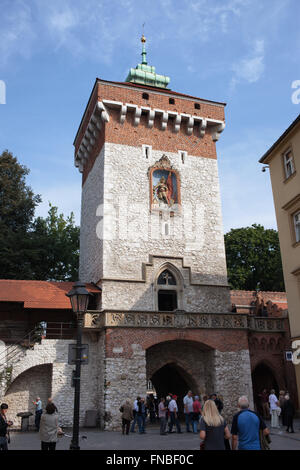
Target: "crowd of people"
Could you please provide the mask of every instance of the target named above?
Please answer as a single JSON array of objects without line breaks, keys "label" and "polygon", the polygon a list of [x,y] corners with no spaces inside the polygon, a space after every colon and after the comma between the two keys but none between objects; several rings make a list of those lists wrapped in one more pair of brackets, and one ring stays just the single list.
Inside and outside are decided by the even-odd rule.
[{"label": "crowd of people", "polygon": [[274,389],[273,389],[268,393],[267,389],[264,389],[257,397],[257,405],[258,411],[264,419],[271,419],[271,427],[280,428],[280,417],[282,427],[286,426],[286,432],[294,433],[293,421],[295,413],[295,407],[291,399],[288,391],[280,390],[278,398],[277,396]]},{"label": "crowd of people", "polygon": [[[269,449],[270,440],[269,436],[270,432],[261,416],[256,412],[249,409],[249,402],[247,396],[242,396],[238,401],[239,412],[233,418],[231,431],[222,415],[223,405],[222,397],[213,394],[209,396],[203,396],[201,404],[199,395],[193,395],[192,391],[188,391],[182,402],[186,432],[200,433],[200,449],[207,450],[254,450]],[[174,426],[178,434],[182,432],[178,411],[178,397],[171,393],[165,397],[161,397],[157,405],[153,396],[145,399],[138,396],[133,404],[128,399],[120,408],[122,423],[122,434],[134,433],[137,424],[139,434],[145,434],[147,412],[152,411],[152,422],[156,415],[160,424],[159,431],[162,436],[172,433]]]},{"label": "crowd of people", "polygon": [[[269,432],[264,420],[271,418],[271,427],[279,428],[279,416],[287,432],[294,432],[293,421],[295,410],[294,406],[287,391],[281,391],[278,398],[273,388],[269,394],[265,388],[258,396],[260,408],[259,412],[250,410],[248,398],[244,396],[240,397],[237,403],[239,410],[233,418],[230,430],[222,414],[223,408],[223,401],[222,396],[215,394],[201,397],[193,394],[191,390],[184,396],[182,403],[178,403],[178,397],[170,392],[166,397],[161,397],[159,401],[152,394],[145,399],[139,396],[133,403],[128,399],[120,406],[122,422],[122,434],[135,433],[137,428],[139,434],[146,434],[146,422],[159,423],[159,432],[162,437],[174,432],[182,433],[179,407],[183,410],[185,427],[186,432],[199,433],[201,442],[200,449],[209,450],[227,450],[231,449],[250,450],[268,449],[270,441]],[[35,406],[35,426],[41,441],[41,450],[55,450],[59,435],[63,434],[58,421],[58,410],[50,397],[44,411],[40,397],[32,402]],[[7,418],[8,404],[2,403],[0,407],[0,450],[7,450],[9,441],[9,428],[14,424]]]},{"label": "crowd of people", "polygon": [[[173,432],[174,427],[178,433],[182,433],[179,417],[178,403],[178,396],[171,393],[157,400],[152,393],[145,399],[138,396],[132,405],[129,399],[125,401],[120,408],[122,415],[122,434],[134,433],[137,424],[139,434],[145,434],[146,420],[148,415],[150,424],[153,424],[159,421],[160,425],[160,435],[166,435]],[[183,398],[183,408],[185,420],[186,432],[191,432],[198,433],[199,422],[202,411],[202,407],[199,396],[193,396],[192,391],[188,391],[187,395]],[[210,396],[203,396],[203,403],[205,403],[209,398],[215,402],[217,409],[221,412],[223,408],[222,397],[218,397],[215,393]]]}]

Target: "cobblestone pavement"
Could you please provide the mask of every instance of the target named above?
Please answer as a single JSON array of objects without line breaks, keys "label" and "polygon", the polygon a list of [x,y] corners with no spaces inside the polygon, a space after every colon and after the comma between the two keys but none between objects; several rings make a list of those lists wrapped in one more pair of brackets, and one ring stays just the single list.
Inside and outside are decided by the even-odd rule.
[{"label": "cobblestone pavement", "polygon": [[[190,450],[194,451],[199,450],[199,435],[197,434],[183,432],[182,434],[173,433],[165,436],[160,436],[158,426],[149,426],[146,434],[130,433],[127,437],[118,432],[104,432],[99,430],[83,429],[80,430],[80,446],[81,450]],[[271,450],[300,450],[300,420],[295,420],[295,434],[287,433],[284,428],[276,429],[271,429]],[[40,450],[40,442],[38,433],[34,432],[11,432],[11,443],[8,448],[11,450]],[[65,436],[59,439],[57,446],[57,450],[68,450],[72,438]],[[70,437],[71,435],[71,430],[64,430]]]}]

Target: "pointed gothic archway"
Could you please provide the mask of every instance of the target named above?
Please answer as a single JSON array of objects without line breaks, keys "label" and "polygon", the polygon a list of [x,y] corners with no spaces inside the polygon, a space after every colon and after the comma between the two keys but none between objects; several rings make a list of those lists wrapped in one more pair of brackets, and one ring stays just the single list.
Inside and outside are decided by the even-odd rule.
[{"label": "pointed gothic archway", "polygon": [[278,397],[279,391],[279,386],[276,378],[271,368],[264,362],[259,362],[261,363],[257,364],[252,373],[253,396],[255,405],[258,412],[262,413],[260,402],[258,395],[265,389],[269,392],[273,388]]},{"label": "pointed gothic archway", "polygon": [[188,374],[179,366],[175,363],[168,363],[156,371],[151,378],[152,383],[156,391],[158,398],[162,397],[166,397],[170,393],[177,395],[178,399],[177,401],[179,413],[179,417],[182,418],[183,416],[183,397],[187,394],[188,390],[192,390],[195,394],[199,393],[197,389],[197,385],[193,378]]},{"label": "pointed gothic archway", "polygon": [[178,395],[177,403],[181,417],[183,410],[183,398],[190,389],[195,394],[201,395],[214,392],[214,350],[203,344],[195,341],[183,340],[171,340],[155,344],[146,350],[146,359],[147,379],[151,381],[156,391],[158,397],[166,396],[170,393]]}]

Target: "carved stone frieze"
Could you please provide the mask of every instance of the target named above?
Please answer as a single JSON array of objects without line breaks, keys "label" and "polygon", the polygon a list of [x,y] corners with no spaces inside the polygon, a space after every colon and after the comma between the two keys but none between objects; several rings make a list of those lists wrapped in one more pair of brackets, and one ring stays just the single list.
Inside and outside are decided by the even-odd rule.
[{"label": "carved stone frieze", "polygon": [[91,328],[120,327],[178,328],[207,329],[240,329],[261,332],[279,332],[284,331],[284,320],[276,318],[259,318],[244,314],[231,314],[227,313],[221,314],[212,314],[188,313],[183,311],[171,312],[144,312],[130,311],[126,312],[106,311],[96,313],[89,312],[86,314],[85,327]]}]

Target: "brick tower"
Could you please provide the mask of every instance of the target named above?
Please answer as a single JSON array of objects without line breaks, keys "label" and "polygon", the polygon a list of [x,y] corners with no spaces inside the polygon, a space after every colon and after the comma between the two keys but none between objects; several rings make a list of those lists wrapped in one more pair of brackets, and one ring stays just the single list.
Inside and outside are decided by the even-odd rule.
[{"label": "brick tower", "polygon": [[187,387],[198,393],[222,392],[228,410],[232,408],[231,399],[241,393],[252,394],[247,334],[243,319],[230,315],[230,296],[228,287],[222,225],[216,149],[216,142],[224,128],[224,104],[175,92],[168,88],[169,78],[155,73],[155,68],[147,64],[144,35],[142,41],[142,63],[130,71],[125,82],[114,82],[97,79],[94,86],[75,139],[75,165],[82,174],[82,200],[80,254],[80,280],[95,283],[102,289],[102,297],[93,323],[98,327],[99,357],[99,406],[106,429],[114,429],[119,419],[119,406],[120,394],[134,399],[137,394],[146,394],[147,381],[152,381],[158,394],[168,393],[170,388],[181,398]]}]

